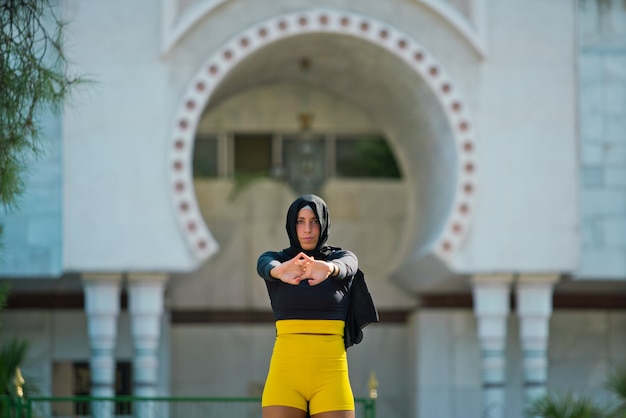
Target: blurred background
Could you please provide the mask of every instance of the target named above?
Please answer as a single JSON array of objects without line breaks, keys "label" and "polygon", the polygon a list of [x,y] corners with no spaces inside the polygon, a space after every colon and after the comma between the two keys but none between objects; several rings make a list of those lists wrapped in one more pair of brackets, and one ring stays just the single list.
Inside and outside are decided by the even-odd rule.
[{"label": "blurred background", "polygon": [[261,394],[275,335],[267,291],[255,268],[259,254],[288,247],[284,216],[290,203],[301,193],[316,193],[328,203],[331,221],[329,244],[355,251],[382,321],[366,328],[364,342],[347,350],[354,396],[368,398],[373,380],[378,382],[377,416],[388,418],[519,418],[533,401],[547,394],[575,393],[607,406],[616,399],[605,383],[626,364],[626,2],[619,0],[171,0],[95,1],[57,0],[42,14],[45,22],[64,21],[62,46],[68,69],[90,80],[62,99],[60,108],[39,113],[42,135],[37,156],[25,153],[23,192],[1,210],[0,279],[9,289],[1,320],[0,343],[17,336],[29,342],[20,370],[44,396],[200,396],[255,397]]}]

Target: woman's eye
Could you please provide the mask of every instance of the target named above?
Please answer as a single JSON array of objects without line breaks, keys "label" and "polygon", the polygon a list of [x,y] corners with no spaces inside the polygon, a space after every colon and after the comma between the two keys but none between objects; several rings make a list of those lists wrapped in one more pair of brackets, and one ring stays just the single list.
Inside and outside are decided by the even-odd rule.
[{"label": "woman's eye", "polygon": [[320,223],[319,220],[313,220],[312,223],[315,224],[319,224]]}]

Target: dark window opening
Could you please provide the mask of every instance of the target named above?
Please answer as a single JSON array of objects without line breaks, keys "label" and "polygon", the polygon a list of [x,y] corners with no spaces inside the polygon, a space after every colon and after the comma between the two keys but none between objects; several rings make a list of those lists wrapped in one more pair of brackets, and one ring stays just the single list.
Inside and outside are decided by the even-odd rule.
[{"label": "dark window opening", "polygon": [[204,136],[200,137],[197,137],[194,143],[193,158],[193,178],[206,178],[217,177],[218,173],[218,142],[216,137],[212,136]]},{"label": "dark window opening", "polygon": [[217,134],[199,135],[195,140],[193,154],[193,178],[214,178],[225,175],[233,175],[239,181],[248,181],[261,177],[272,176],[277,179],[286,180],[299,190],[316,189],[329,177],[366,179],[370,178],[397,179],[403,178],[392,148],[383,136],[375,134],[344,134],[333,137],[328,134],[319,133],[306,135],[261,133],[252,134],[231,133],[229,141],[220,141]]},{"label": "dark window opening", "polygon": [[234,172],[235,176],[269,176],[272,165],[272,136],[265,134],[236,134],[234,137]]},{"label": "dark window opening", "polygon": [[397,179],[402,177],[395,158],[391,149],[388,143],[384,138],[378,137],[347,137],[338,137],[336,141],[336,173],[337,177],[350,178],[390,178]]},{"label": "dark window opening", "polygon": [[[74,381],[73,396],[85,397],[91,396],[91,371],[88,362],[78,362],[73,364],[73,375]],[[132,396],[132,366],[130,362],[116,362],[115,379],[115,397]],[[83,416],[86,415],[91,415],[91,402],[74,402],[74,414]],[[116,402],[114,407],[115,415],[132,415],[132,404],[129,402]]]}]

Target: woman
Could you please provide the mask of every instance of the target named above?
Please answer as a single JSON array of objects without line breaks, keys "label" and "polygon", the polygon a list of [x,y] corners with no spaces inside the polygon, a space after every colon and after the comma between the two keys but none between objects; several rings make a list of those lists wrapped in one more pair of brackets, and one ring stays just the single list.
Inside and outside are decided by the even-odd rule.
[{"label": "woman", "polygon": [[312,418],[354,418],[354,399],[349,380],[344,335],[344,328],[349,302],[349,295],[354,276],[358,269],[358,259],[352,252],[324,245],[327,240],[330,221],[326,204],[320,197],[313,195],[304,195],[295,200],[288,209],[286,227],[291,247],[278,252],[266,252],[258,258],[257,272],[265,280],[276,322],[277,335],[262,400],[263,418],[305,418],[308,410]]}]

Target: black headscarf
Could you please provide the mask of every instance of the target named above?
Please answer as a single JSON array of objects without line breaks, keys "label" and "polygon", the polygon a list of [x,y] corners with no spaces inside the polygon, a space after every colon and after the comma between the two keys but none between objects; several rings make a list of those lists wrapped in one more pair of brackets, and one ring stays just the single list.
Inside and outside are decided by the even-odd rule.
[{"label": "black headscarf", "polygon": [[[290,247],[284,251],[295,256],[298,252],[304,252],[310,256],[318,256],[326,253],[329,247],[325,247],[324,245],[328,238],[328,233],[330,225],[330,220],[327,206],[323,199],[316,195],[312,194],[308,194],[299,197],[291,204],[288,210],[286,220],[286,228],[290,243]],[[299,210],[308,205],[310,206],[320,223],[320,235],[316,247],[312,250],[305,251],[301,247],[297,236],[296,227]]]}]

